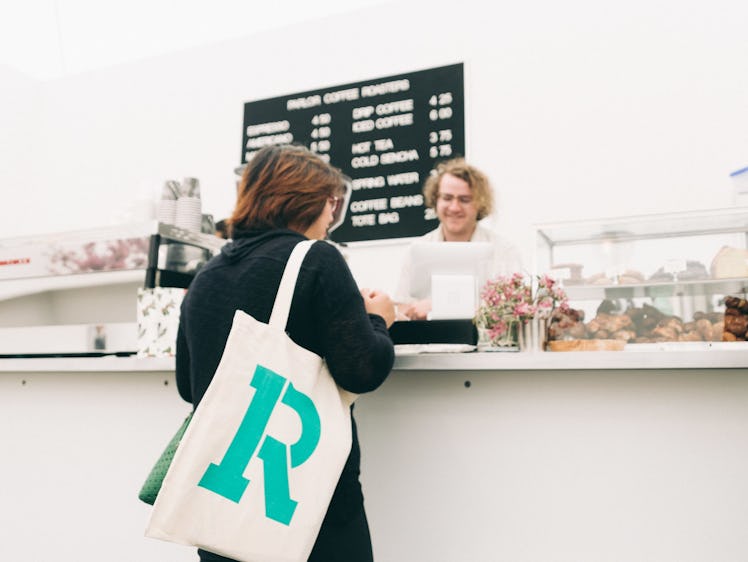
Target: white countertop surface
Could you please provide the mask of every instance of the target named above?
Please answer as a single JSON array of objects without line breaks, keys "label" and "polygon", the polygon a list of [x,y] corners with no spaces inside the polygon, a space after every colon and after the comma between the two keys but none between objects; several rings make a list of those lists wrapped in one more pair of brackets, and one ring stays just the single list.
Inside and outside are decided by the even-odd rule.
[{"label": "white countertop surface", "polygon": [[[521,352],[507,352],[427,353],[397,356],[394,371],[477,371],[560,370],[681,369],[748,369],[748,347],[738,343],[739,348],[667,350],[603,352]],[[0,359],[0,372],[10,373],[16,372],[172,372],[175,367],[174,358],[146,358],[109,356],[98,358],[34,358]]]},{"label": "white countertop surface", "polygon": [[173,357],[151,358],[105,356],[106,357],[60,358],[12,358],[0,359],[0,372],[98,372],[102,373],[113,372],[173,372],[175,368],[175,361]]}]

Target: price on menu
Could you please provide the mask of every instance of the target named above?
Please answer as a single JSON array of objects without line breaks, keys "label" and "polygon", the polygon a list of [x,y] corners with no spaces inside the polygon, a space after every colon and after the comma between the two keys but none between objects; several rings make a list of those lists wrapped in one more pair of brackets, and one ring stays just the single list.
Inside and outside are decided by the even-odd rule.
[{"label": "price on menu", "polygon": [[422,185],[435,165],[442,160],[465,155],[463,64],[447,66],[245,103],[241,160],[246,163],[262,147],[275,144],[303,144],[351,177],[353,191],[345,223],[330,235],[336,242],[349,242],[419,236],[436,227],[437,221],[434,211],[425,208],[422,193]]}]

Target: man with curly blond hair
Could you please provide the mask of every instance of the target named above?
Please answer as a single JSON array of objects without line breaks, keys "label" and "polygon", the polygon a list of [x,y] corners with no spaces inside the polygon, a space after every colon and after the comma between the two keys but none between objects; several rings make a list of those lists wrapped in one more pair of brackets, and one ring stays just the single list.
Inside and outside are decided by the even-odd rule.
[{"label": "man with curly blond hair", "polygon": [[[489,181],[485,174],[461,158],[455,158],[439,164],[425,182],[423,190],[425,205],[434,210],[439,221],[439,227],[419,238],[423,241],[436,242],[491,242],[494,246],[494,256],[489,268],[490,275],[510,274],[522,270],[521,260],[515,247],[478,222],[493,212],[493,191]],[[401,304],[398,309],[399,316],[413,319],[425,319],[432,308],[430,295],[412,295],[410,289],[411,270],[409,255],[402,267],[401,277],[396,297]]]}]

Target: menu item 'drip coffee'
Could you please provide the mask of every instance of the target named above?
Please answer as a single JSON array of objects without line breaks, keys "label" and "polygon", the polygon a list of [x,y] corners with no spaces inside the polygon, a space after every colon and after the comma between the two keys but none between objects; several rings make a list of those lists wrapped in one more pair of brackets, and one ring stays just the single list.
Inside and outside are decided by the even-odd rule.
[{"label": "menu item 'drip coffee'", "polygon": [[437,226],[434,210],[425,208],[421,188],[429,173],[439,161],[465,155],[463,64],[447,66],[245,103],[244,110],[242,162],[247,162],[261,147],[277,144],[303,144],[348,175],[352,181],[352,196],[344,223],[330,235],[336,242],[347,242],[420,236]]}]

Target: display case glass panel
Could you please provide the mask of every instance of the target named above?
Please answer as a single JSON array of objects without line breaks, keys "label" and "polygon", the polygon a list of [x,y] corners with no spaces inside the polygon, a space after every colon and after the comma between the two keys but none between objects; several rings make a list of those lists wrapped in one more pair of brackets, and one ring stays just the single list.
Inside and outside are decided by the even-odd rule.
[{"label": "display case glass panel", "polygon": [[748,207],[698,212],[665,214],[541,225],[537,227],[537,270],[563,280],[573,311],[564,318],[557,312],[548,332],[550,340],[602,339],[623,340],[630,344],[674,342],[725,342],[745,341],[748,324],[748,304],[745,299],[748,288]]}]

